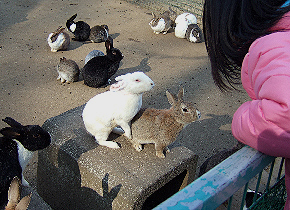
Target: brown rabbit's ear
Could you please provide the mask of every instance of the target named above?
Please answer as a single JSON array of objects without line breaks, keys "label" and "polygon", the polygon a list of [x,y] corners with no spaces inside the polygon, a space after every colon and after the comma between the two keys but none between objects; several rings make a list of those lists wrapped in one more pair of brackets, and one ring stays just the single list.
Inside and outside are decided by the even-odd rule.
[{"label": "brown rabbit's ear", "polygon": [[172,105],[174,105],[178,99],[177,98],[174,94],[170,93],[167,89],[166,94],[167,98],[169,103]]},{"label": "brown rabbit's ear", "polygon": [[113,47],[113,40],[110,35],[105,42],[105,46],[107,51],[112,49]]},{"label": "brown rabbit's ear", "polygon": [[178,98],[178,100],[182,100],[184,95],[184,88],[180,88],[180,89],[177,96]]},{"label": "brown rabbit's ear", "polygon": [[21,129],[8,127],[4,127],[6,128],[2,128],[0,131],[0,133],[4,136],[9,138],[16,139],[21,135],[20,133]]},{"label": "brown rabbit's ear", "polygon": [[30,194],[22,198],[20,201],[17,205],[15,209],[16,210],[26,210],[28,207],[31,199],[32,193],[30,193]]},{"label": "brown rabbit's ear", "polygon": [[17,204],[19,203],[20,199],[20,179],[18,177],[14,177],[10,185],[8,192],[8,201],[7,205],[5,209],[14,209]]}]

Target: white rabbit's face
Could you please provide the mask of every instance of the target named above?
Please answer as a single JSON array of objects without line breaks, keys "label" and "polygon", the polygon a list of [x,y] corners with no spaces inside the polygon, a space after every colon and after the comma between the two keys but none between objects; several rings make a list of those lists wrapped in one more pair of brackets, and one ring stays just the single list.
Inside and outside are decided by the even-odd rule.
[{"label": "white rabbit's face", "polygon": [[154,82],[146,75],[142,72],[134,72],[136,73],[132,73],[128,79],[129,80],[127,84],[126,91],[135,94],[139,94],[144,92],[149,91],[154,87]]}]

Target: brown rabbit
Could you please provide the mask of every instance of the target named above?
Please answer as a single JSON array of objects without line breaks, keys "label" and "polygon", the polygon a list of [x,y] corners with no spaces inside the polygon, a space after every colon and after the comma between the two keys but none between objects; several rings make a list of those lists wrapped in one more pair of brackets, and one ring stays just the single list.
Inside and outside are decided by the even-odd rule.
[{"label": "brown rabbit", "polygon": [[160,158],[166,158],[162,151],[171,152],[167,146],[174,142],[177,136],[182,129],[187,125],[199,119],[200,117],[200,113],[191,103],[183,101],[184,88],[181,88],[177,96],[167,91],[166,93],[168,100],[171,105],[171,109],[162,109],[162,110],[151,108],[141,109],[133,119],[132,122],[132,137],[133,137],[130,141],[135,149],[138,151],[142,151],[142,144],[148,144],[152,143],[155,144],[156,155]]},{"label": "brown rabbit", "polygon": [[21,183],[19,178],[18,177],[14,177],[10,185],[10,187],[8,193],[8,202],[5,208],[5,210],[26,210],[28,207],[30,202],[31,196],[31,194],[28,195],[24,197],[20,200],[20,187]]}]

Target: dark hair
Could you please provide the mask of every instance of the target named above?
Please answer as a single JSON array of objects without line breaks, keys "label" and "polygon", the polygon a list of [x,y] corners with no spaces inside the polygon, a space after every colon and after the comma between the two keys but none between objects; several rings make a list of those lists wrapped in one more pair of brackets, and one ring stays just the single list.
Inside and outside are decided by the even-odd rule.
[{"label": "dark hair", "polygon": [[236,89],[235,85],[240,83],[240,73],[242,62],[249,48],[253,41],[260,37],[270,33],[269,28],[273,26],[281,19],[284,14],[290,10],[289,6],[285,7],[281,7],[285,2],[285,0],[205,0],[204,6],[203,23],[203,30],[205,38],[205,42],[211,64],[213,78],[216,85],[222,90]]}]

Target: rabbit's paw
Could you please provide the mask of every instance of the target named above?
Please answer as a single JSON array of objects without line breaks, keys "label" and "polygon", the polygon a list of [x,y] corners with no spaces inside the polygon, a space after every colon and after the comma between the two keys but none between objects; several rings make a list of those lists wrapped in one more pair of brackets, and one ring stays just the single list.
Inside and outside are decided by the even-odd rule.
[{"label": "rabbit's paw", "polygon": [[139,152],[143,150],[142,145],[140,144],[134,144],[133,147]]},{"label": "rabbit's paw", "polygon": [[96,142],[103,146],[106,146],[110,148],[116,149],[120,148],[118,144],[116,142],[110,141],[100,141]]},{"label": "rabbit's paw", "polygon": [[160,158],[165,158],[165,154],[164,156],[163,151],[156,151],[156,156]]}]

